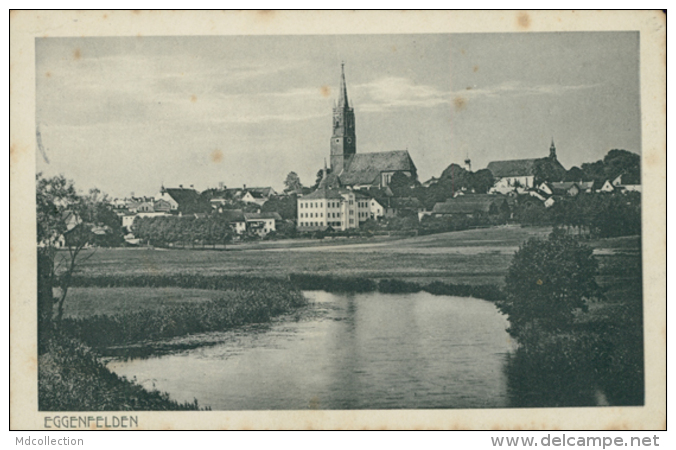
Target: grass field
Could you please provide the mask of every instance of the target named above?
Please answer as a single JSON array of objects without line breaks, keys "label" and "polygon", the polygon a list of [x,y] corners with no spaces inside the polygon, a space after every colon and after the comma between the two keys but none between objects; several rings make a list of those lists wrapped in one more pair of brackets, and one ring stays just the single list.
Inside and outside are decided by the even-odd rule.
[{"label": "grass field", "polygon": [[196,289],[186,289],[170,287],[160,288],[112,287],[114,288],[86,287],[82,288],[70,288],[68,295],[68,299],[64,307],[64,318],[80,318],[99,314],[103,315],[110,314],[129,313],[182,304],[204,302],[228,296],[228,291],[220,291]]},{"label": "grass field", "polygon": [[[139,248],[99,249],[81,268],[83,275],[115,275],[191,273],[209,275],[241,275],[284,278],[293,273],[309,273],[322,275],[359,276],[374,278],[397,278],[424,283],[435,281],[463,284],[502,284],[513,255],[521,243],[531,237],[545,237],[551,230],[545,227],[525,228],[511,226],[446,233],[395,240],[381,241],[360,240],[358,245],[348,239],[329,245],[329,241],[303,241],[297,245],[289,241],[232,246],[230,250],[174,250]],[[589,241],[595,249],[601,265],[603,278],[619,276],[640,276],[640,242],[638,237]]]}]

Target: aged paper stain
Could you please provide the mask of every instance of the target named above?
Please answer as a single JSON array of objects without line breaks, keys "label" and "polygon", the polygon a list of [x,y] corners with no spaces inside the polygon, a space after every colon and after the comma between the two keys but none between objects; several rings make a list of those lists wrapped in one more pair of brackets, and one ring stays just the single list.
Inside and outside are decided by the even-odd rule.
[{"label": "aged paper stain", "polygon": [[325,85],[324,85],[320,88],[320,92],[321,94],[324,98],[328,98],[331,94],[331,90],[329,86]]},{"label": "aged paper stain", "polygon": [[16,144],[11,144],[10,149],[10,161],[12,165],[17,164],[19,159],[19,155],[21,152],[26,151],[24,149],[20,149]]},{"label": "aged paper stain", "polygon": [[273,20],[275,16],[276,12],[272,10],[260,10],[256,12],[256,18],[260,20],[260,21],[269,22]]},{"label": "aged paper stain", "polygon": [[529,14],[525,12],[520,12],[517,18],[517,24],[519,28],[523,29],[527,29],[530,27],[531,21]]},{"label": "aged paper stain", "polygon": [[193,104],[194,103],[197,101],[197,96],[193,94],[194,95],[191,95],[190,100]]},{"label": "aged paper stain", "polygon": [[478,65],[474,65],[473,68],[473,72],[476,72],[474,73],[478,72],[479,68],[479,66]]},{"label": "aged paper stain", "polygon": [[454,98],[453,102],[456,110],[460,111],[464,109],[466,105],[466,99],[460,96],[458,96]]},{"label": "aged paper stain", "polygon": [[76,60],[82,59],[81,58],[81,50],[78,48],[76,48],[73,53],[73,59]]},{"label": "aged paper stain", "polygon": [[218,163],[222,162],[223,158],[223,154],[221,150],[217,149],[211,153],[211,161],[214,163]]}]

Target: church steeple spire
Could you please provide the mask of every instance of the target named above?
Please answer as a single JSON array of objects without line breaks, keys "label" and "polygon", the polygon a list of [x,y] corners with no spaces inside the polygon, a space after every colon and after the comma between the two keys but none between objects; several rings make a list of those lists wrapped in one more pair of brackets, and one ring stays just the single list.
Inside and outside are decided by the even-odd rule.
[{"label": "church steeple spire", "polygon": [[349,104],[346,85],[344,67],[344,61],[341,64],[341,74],[340,89],[337,102],[334,106],[333,111],[333,131],[331,139],[330,166],[332,173],[339,175],[345,167],[349,164],[351,156],[356,153],[356,139],[354,110]]},{"label": "church steeple spire", "polygon": [[549,157],[552,159],[556,159],[556,148],[553,137],[552,136],[550,148],[550,152]]},{"label": "church steeple spire", "polygon": [[338,102],[338,107],[349,107],[345,77],[344,70],[344,66],[345,64],[343,60],[341,63],[341,80],[339,97]]}]

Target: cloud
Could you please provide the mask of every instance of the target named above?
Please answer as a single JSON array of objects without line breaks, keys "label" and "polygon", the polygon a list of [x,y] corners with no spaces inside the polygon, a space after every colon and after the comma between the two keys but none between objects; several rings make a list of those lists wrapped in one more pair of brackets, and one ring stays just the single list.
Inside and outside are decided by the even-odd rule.
[{"label": "cloud", "polygon": [[185,123],[251,124],[258,123],[303,121],[331,114],[329,103],[318,88],[297,87],[289,88],[277,82],[289,79],[289,72],[302,67],[302,63],[270,64],[225,60],[216,63],[184,55],[170,56],[115,55],[95,58],[83,57],[77,60],[55,59],[43,64],[38,82],[38,119],[43,125],[84,127],[108,124],[117,128],[142,123],[174,123],[179,127]]},{"label": "cloud", "polygon": [[561,95],[566,93],[589,89],[599,86],[599,84],[585,85],[558,85],[554,84],[542,85],[527,85],[517,82],[505,82],[497,86],[485,88],[477,88],[470,86],[462,90],[453,92],[453,97],[474,98],[495,98],[509,96],[538,95]]},{"label": "cloud", "polygon": [[417,84],[404,77],[385,77],[371,82],[354,86],[355,96],[359,98],[359,112],[380,112],[400,108],[427,108],[450,103],[450,93],[442,91],[433,86]]},{"label": "cloud", "polygon": [[302,114],[286,113],[284,114],[266,114],[232,115],[220,117],[214,117],[209,119],[209,123],[220,124],[259,124],[267,122],[293,122],[306,121],[324,117],[329,117],[329,113],[314,113]]}]

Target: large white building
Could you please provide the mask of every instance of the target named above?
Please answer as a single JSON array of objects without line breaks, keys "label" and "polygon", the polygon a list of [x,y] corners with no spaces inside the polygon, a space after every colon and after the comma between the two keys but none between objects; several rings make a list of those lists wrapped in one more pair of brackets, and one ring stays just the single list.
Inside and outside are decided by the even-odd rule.
[{"label": "large white building", "polygon": [[349,189],[320,188],[312,193],[297,199],[297,227],[299,231],[309,231],[331,227],[335,230],[341,230],[359,228],[360,224],[370,219],[377,219],[383,216],[385,209],[374,199]]}]

